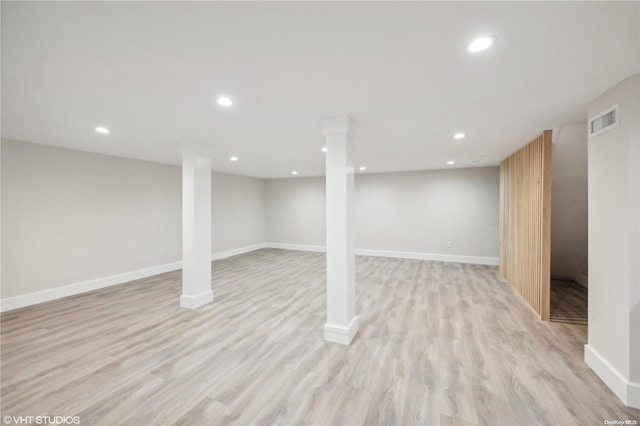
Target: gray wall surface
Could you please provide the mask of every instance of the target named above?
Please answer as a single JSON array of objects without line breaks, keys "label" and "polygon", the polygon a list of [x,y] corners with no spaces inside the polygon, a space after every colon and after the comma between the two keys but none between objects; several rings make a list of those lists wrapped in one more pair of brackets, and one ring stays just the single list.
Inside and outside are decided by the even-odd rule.
[{"label": "gray wall surface", "polygon": [[[34,292],[165,264],[181,260],[182,228],[181,171],[179,167],[88,153],[21,142],[3,140],[1,148],[2,222],[2,298]],[[264,198],[264,180],[213,173],[213,253],[265,242]]]},{"label": "gray wall surface", "polygon": [[324,246],[326,238],[325,211],[325,177],[311,177],[309,178],[272,179],[266,181],[265,192],[267,228],[267,242],[305,245]]},{"label": "gray wall surface", "polygon": [[265,202],[264,189],[265,185],[264,180],[253,178],[212,172],[212,249],[214,253],[264,243],[266,233]]},{"label": "gray wall surface", "polygon": [[587,156],[587,127],[583,124],[559,128],[559,137],[552,146],[552,190],[551,213],[551,278],[570,279],[587,286],[588,264],[588,179]]},{"label": "gray wall surface", "polygon": [[587,116],[591,117],[616,104],[620,105],[620,126],[590,138],[588,142],[589,216],[588,220],[589,238],[589,313],[588,344],[628,381],[640,382],[640,98],[640,75],[636,74],[624,80],[608,90],[589,104]]},{"label": "gray wall surface", "polygon": [[[499,169],[495,167],[356,175],[355,196],[356,248],[363,249],[490,257],[497,257],[499,253],[498,229],[499,217]],[[269,243],[278,243],[325,246],[325,198],[324,178],[310,178],[273,179],[266,182],[267,225],[267,239]]]}]

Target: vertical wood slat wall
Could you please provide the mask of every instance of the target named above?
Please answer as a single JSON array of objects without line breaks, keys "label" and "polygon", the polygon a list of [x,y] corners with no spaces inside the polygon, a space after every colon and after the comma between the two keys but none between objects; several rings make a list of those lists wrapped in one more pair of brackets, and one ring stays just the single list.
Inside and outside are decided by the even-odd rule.
[{"label": "vertical wood slat wall", "polygon": [[523,298],[543,320],[549,320],[550,308],[550,258],[551,148],[552,130],[545,130],[533,139],[525,146],[501,162],[500,171],[500,272],[503,277]]}]

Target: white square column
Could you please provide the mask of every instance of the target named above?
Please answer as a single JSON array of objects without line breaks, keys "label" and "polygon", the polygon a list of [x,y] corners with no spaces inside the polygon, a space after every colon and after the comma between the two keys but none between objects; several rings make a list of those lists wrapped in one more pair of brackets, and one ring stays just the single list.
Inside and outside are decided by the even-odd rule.
[{"label": "white square column", "polygon": [[355,241],[354,218],[354,185],[353,138],[355,134],[355,123],[347,116],[340,116],[324,120],[323,129],[326,140],[326,191],[327,297],[327,321],[324,327],[324,337],[326,341],[349,345],[358,330],[358,320],[355,314]]},{"label": "white square column", "polygon": [[183,291],[180,300],[180,306],[194,309],[213,301],[213,293],[211,286],[211,145],[199,142],[184,142],[181,147],[182,156],[183,188]]}]

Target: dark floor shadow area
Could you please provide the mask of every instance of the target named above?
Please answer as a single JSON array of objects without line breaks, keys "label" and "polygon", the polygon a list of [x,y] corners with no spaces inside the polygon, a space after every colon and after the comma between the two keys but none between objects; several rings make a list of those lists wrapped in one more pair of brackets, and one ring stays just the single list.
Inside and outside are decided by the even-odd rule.
[{"label": "dark floor shadow area", "polygon": [[573,281],[551,280],[550,320],[553,322],[557,322],[584,325],[588,325],[588,290],[583,286]]}]

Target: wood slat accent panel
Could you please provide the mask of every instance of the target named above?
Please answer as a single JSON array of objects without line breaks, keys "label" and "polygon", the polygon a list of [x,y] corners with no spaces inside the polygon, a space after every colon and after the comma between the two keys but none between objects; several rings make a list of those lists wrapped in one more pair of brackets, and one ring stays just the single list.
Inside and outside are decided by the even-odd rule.
[{"label": "wood slat accent panel", "polygon": [[545,130],[532,140],[525,146],[501,162],[500,173],[500,272],[503,277],[523,298],[543,320],[549,320],[550,310],[550,256],[551,148],[552,130]]}]

